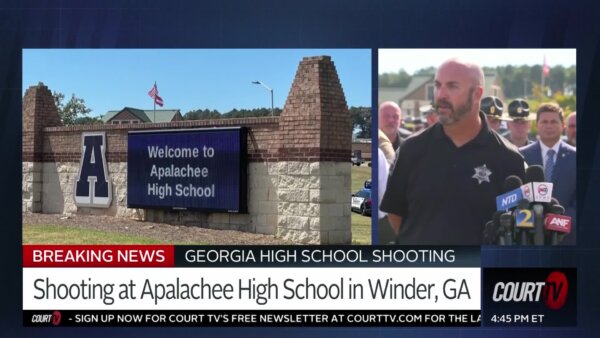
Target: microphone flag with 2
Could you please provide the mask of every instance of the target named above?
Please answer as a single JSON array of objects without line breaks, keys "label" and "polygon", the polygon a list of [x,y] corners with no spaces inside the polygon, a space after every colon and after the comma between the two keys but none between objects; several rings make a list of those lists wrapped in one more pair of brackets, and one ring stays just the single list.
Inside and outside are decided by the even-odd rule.
[{"label": "microphone flag with 2", "polygon": [[496,197],[497,210],[492,220],[486,224],[484,235],[484,243],[506,245],[512,245],[518,243],[522,245],[542,245],[548,242],[550,233],[552,245],[556,245],[564,235],[570,232],[571,217],[564,216],[564,207],[560,206],[558,201],[552,197],[553,183],[545,181],[543,168],[538,165],[527,167],[525,175],[525,185],[519,177],[514,175],[508,176],[505,180],[503,189],[504,193]]}]

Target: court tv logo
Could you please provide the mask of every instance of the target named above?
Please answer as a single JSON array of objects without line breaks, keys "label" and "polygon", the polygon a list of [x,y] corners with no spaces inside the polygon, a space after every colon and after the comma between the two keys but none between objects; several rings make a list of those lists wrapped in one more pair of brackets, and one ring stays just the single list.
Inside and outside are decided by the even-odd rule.
[{"label": "court tv logo", "polygon": [[51,314],[33,314],[31,318],[31,323],[38,324],[53,324],[51,325],[56,326],[60,325],[62,318],[61,312],[59,311],[55,311]]},{"label": "court tv logo", "polygon": [[493,289],[492,300],[497,303],[538,303],[543,302],[550,310],[559,310],[565,305],[569,292],[569,282],[566,276],[562,271],[557,270],[549,273],[545,280],[513,281],[502,281],[496,282]]}]

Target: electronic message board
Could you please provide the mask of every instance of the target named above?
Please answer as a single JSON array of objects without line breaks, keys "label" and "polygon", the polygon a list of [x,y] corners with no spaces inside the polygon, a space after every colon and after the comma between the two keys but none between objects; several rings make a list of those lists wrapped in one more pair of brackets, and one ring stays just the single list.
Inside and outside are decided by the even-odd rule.
[{"label": "electronic message board", "polygon": [[236,128],[222,128],[146,131],[131,131],[128,135],[127,203],[128,207],[135,208],[191,209],[209,211],[235,213],[247,213],[247,169],[246,154],[247,130],[243,127]]}]

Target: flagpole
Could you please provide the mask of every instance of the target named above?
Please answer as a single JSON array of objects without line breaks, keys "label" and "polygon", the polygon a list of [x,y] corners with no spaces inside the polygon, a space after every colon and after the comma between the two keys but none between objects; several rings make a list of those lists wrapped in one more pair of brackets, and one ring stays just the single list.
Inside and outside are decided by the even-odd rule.
[{"label": "flagpole", "polygon": [[[156,99],[154,96],[153,101],[154,101],[153,116],[153,123],[156,123],[155,112],[156,114]],[[156,80],[155,83],[154,88],[156,88]]]},{"label": "flagpole", "polygon": [[546,96],[545,92],[545,77],[544,72],[545,64],[542,68],[541,77],[541,87],[542,95],[545,96]]},{"label": "flagpole", "polygon": [[547,65],[546,62],[546,57],[544,54],[544,62],[542,68],[541,77],[542,75],[541,82],[541,86],[542,94],[545,98],[546,95],[545,84],[545,78],[546,74],[545,73]]}]

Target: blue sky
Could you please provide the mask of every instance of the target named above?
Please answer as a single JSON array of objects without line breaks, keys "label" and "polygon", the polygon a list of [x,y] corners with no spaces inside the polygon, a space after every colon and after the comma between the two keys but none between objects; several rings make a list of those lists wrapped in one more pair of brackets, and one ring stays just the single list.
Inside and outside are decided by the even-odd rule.
[{"label": "blue sky", "polygon": [[402,69],[411,74],[420,69],[431,67],[436,67],[448,59],[454,57],[459,57],[469,61],[474,62],[482,66],[494,67],[498,66],[513,65],[517,66],[522,65],[542,65],[545,57],[548,66],[553,67],[559,65],[566,67],[572,66],[576,64],[576,49],[506,49],[380,49],[378,52],[379,57],[378,62],[378,74],[397,72]]},{"label": "blue sky", "polygon": [[64,93],[67,99],[73,94],[84,99],[87,106],[92,109],[92,116],[102,115],[111,110],[119,110],[126,106],[143,109],[153,109],[153,101],[147,94],[156,80],[160,95],[165,103],[163,109],[180,109],[182,114],[195,109],[215,109],[223,113],[234,109],[270,108],[270,93],[264,87],[250,83],[258,79],[274,89],[274,107],[283,108],[299,63],[305,56],[330,55],[335,64],[349,106],[371,106],[371,51],[367,49],[212,49],[24,49],[23,54],[23,95],[27,88],[41,81],[51,90]]}]

